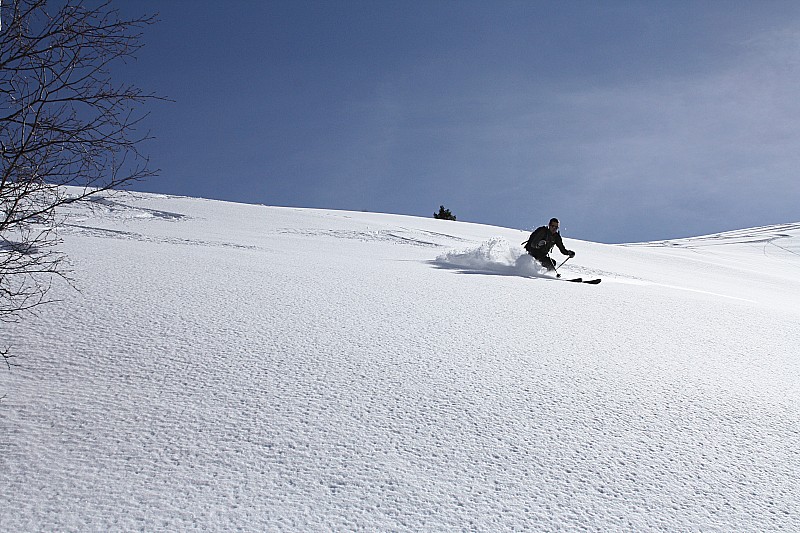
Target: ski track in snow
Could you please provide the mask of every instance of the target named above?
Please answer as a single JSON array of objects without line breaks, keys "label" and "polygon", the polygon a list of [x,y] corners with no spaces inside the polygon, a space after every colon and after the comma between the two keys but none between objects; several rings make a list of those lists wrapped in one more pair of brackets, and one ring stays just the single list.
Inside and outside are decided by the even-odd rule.
[{"label": "ski track in snow", "polygon": [[279,235],[288,235],[304,237],[328,237],[338,239],[356,240],[362,242],[375,242],[395,244],[402,244],[425,247],[437,247],[442,246],[442,241],[452,243],[465,241],[461,238],[432,232],[410,230],[406,228],[399,228],[392,230],[359,231],[345,230],[305,229],[284,228],[274,232]]},{"label": "ski track in snow", "polygon": [[[670,245],[612,246],[575,242],[578,257],[564,265],[564,275],[603,276],[601,286],[551,282],[518,245],[523,231],[385,215],[248,206],[157,195],[140,195],[123,203],[113,198],[89,208],[70,206],[64,242],[80,292],[57,285],[58,302],[14,324],[0,324],[3,340],[15,348],[20,366],[0,377],[0,485],[0,530],[9,531],[247,530],[252,531],[560,531],[800,531],[800,381],[797,268],[787,252],[756,253],[746,230],[723,247],[717,238],[705,249],[701,238]],[[790,250],[800,241],[797,224],[775,229]],[[773,234],[760,228],[753,237]]]},{"label": "ski track in snow", "polygon": [[735,244],[754,244],[773,243],[778,240],[796,238],[796,234],[800,229],[800,223],[785,224],[737,230],[703,236],[680,239],[627,244],[626,246],[669,247],[697,247],[720,246]]},{"label": "ski track in snow", "polygon": [[196,239],[167,238],[163,237],[153,237],[139,233],[114,229],[110,229],[66,223],[61,227],[62,234],[69,234],[105,238],[114,238],[166,244],[174,244],[196,246],[207,246],[252,249],[256,249],[255,246],[242,245],[230,242],[215,242]]}]

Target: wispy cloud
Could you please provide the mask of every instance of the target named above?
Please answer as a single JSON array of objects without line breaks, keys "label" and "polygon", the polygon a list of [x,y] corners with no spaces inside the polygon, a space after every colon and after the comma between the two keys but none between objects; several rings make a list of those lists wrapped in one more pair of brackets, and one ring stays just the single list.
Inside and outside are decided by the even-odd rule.
[{"label": "wispy cloud", "polygon": [[685,221],[687,233],[706,226],[724,227],[736,212],[738,223],[760,223],[755,214],[749,218],[741,212],[754,204],[774,211],[770,222],[778,222],[780,217],[800,217],[796,209],[800,195],[800,100],[795,96],[800,88],[800,49],[796,32],[783,31],[748,40],[739,61],[727,68],[689,76],[673,73],[649,82],[597,89],[589,88],[561,94],[552,100],[552,123],[569,125],[555,128],[560,141],[550,155],[573,162],[570,170],[583,178],[576,189],[586,193],[584,205],[601,203],[623,224],[643,222],[655,211],[663,216],[678,215]]}]

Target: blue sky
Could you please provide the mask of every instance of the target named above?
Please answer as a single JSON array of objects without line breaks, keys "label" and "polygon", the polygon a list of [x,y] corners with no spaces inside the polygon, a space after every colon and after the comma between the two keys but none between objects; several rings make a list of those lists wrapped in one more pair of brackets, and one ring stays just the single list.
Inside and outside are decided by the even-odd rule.
[{"label": "blue sky", "polygon": [[263,1],[147,0],[118,4],[124,15],[158,12],[162,22],[146,30],[137,61],[118,68],[117,75],[174,101],[150,104],[146,125],[156,138],[144,147],[161,174],[133,189],[272,205],[360,210],[430,216],[442,203],[462,220],[528,230],[555,216],[561,218],[564,236],[609,243],[664,239],[800,220],[800,2],[746,1],[661,2],[567,1]]}]

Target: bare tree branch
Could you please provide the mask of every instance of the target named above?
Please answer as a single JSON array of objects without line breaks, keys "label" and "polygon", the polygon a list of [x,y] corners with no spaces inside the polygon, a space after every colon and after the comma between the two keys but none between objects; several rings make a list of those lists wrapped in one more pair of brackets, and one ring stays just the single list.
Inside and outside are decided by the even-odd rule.
[{"label": "bare tree branch", "polygon": [[[98,4],[75,0],[65,0],[52,7],[44,0],[5,0],[0,3],[0,219],[0,322],[16,320],[22,311],[29,311],[48,301],[47,296],[54,278],[68,279],[63,255],[59,250],[57,209],[63,205],[84,200],[102,191],[120,188],[131,182],[155,175],[139,148],[150,134],[137,130],[146,114],[141,111],[142,104],[157,97],[138,88],[112,79],[110,65],[132,59],[142,45],[142,29],[156,22],[155,16],[144,16],[130,20],[122,19],[109,1]],[[11,355],[6,347],[0,354],[9,368]],[[77,192],[68,193],[64,186],[78,186]]]}]

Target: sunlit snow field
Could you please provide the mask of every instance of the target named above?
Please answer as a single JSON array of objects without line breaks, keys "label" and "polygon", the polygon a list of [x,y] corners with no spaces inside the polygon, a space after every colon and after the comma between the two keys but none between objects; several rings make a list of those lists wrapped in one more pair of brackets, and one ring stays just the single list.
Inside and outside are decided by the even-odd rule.
[{"label": "sunlit snow field", "polygon": [[[58,301],[12,323],[0,323],[0,347],[12,347],[18,365],[0,376],[0,531],[242,530],[247,531],[556,531],[799,531],[800,520],[800,224],[764,227],[681,240],[627,245],[607,245],[564,239],[577,256],[562,267],[564,277],[603,278],[597,286],[556,281],[544,275],[519,246],[529,232],[474,224],[382,214],[269,207],[158,195],[115,195],[64,210],[63,250],[68,254],[75,289],[57,282],[51,295]],[[556,213],[541,213],[541,224]]]}]

